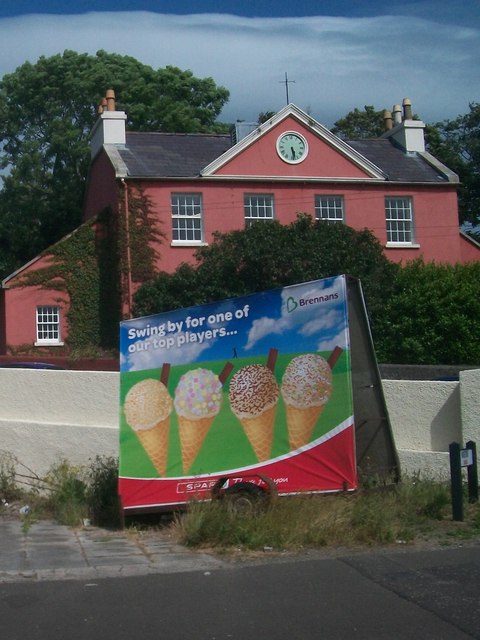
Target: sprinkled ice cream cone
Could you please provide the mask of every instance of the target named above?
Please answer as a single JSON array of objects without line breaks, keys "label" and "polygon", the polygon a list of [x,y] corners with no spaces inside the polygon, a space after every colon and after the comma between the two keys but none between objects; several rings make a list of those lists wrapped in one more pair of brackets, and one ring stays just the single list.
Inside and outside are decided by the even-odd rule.
[{"label": "sprinkled ice cream cone", "polygon": [[214,416],[211,417],[199,418],[192,420],[180,415],[178,420],[182,457],[182,461],[184,472],[187,473],[199,453],[204,441],[213,422]]},{"label": "sprinkled ice cream cone", "polygon": [[207,369],[199,368],[186,372],[180,379],[175,392],[174,404],[178,418],[178,423],[184,473],[188,473],[202,446],[215,417],[220,411],[222,400],[222,386],[232,367],[228,362],[219,376]]},{"label": "sprinkled ice cream cone", "polygon": [[170,420],[170,416],[173,406],[173,402],[165,385],[159,380],[148,378],[137,383],[131,387],[126,396],[124,404],[124,412],[127,423],[134,431],[160,476],[166,476]]},{"label": "sprinkled ice cream cone", "polygon": [[314,406],[304,409],[298,408],[290,404],[286,404],[286,410],[288,430],[290,450],[294,450],[303,446],[311,440],[315,426],[323,409],[321,406]]},{"label": "sprinkled ice cream cone", "polygon": [[279,394],[278,385],[270,368],[259,364],[244,366],[236,372],[231,381],[229,391],[229,398],[232,411],[239,420],[259,462],[262,462],[270,458],[273,439],[275,413]]},{"label": "sprinkled ice cream cone", "polygon": [[305,354],[292,359],[285,371],[282,380],[281,391],[286,408],[290,450],[298,449],[311,441],[315,426],[323,409],[330,397],[332,389],[332,376],[331,365],[320,354]]}]

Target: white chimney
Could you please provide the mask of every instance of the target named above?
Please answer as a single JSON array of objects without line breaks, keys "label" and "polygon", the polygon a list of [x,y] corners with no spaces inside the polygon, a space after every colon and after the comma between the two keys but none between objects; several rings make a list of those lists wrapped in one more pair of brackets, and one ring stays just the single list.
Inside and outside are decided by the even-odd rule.
[{"label": "white chimney", "polygon": [[425,152],[425,144],[424,135],[425,123],[419,120],[413,120],[411,102],[407,97],[403,101],[403,108],[404,118],[402,122],[402,109],[400,105],[395,105],[393,109],[393,117],[394,123],[393,127],[385,132],[382,137],[387,138],[391,138],[406,152]]},{"label": "white chimney", "polygon": [[124,145],[126,142],[126,129],[125,124],[127,117],[125,112],[116,110],[114,89],[109,89],[99,108],[99,117],[92,130],[90,137],[91,157],[94,158],[105,144],[113,144]]}]

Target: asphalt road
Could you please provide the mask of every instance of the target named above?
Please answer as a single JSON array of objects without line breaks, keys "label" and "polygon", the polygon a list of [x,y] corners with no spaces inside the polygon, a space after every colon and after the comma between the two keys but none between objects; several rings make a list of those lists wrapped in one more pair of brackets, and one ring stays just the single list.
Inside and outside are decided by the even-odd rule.
[{"label": "asphalt road", "polygon": [[215,569],[116,578],[6,582],[0,585],[0,614],[1,636],[7,640],[131,640],[135,639],[200,640],[303,640],[320,638],[324,640],[397,640],[463,640],[480,637],[480,545],[446,550],[369,553],[331,558],[307,557],[251,564],[233,563]]}]

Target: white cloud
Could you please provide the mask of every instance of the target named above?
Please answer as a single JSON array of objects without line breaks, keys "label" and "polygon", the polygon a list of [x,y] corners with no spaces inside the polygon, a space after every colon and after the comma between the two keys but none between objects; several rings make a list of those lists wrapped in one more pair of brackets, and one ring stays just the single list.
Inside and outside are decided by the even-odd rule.
[{"label": "white cloud", "polygon": [[207,342],[200,343],[198,342],[187,343],[183,342],[179,345],[179,341],[185,337],[185,332],[179,332],[169,337],[172,343],[166,346],[159,346],[159,339],[155,336],[148,337],[144,340],[137,340],[132,347],[136,349],[127,356],[124,356],[121,365],[124,370],[133,371],[151,369],[160,367],[165,362],[173,365],[196,361],[202,352],[212,346]]},{"label": "white cloud", "polygon": [[[344,326],[344,319],[338,308],[338,300],[343,300],[343,281],[339,278],[331,280],[318,281],[314,284],[307,283],[283,289],[282,294],[281,317],[265,316],[254,321],[248,335],[246,350],[252,349],[258,341],[269,335],[282,335],[296,326],[300,327],[299,333],[304,336],[311,336],[323,332],[329,332],[337,326]],[[325,299],[319,308],[318,303],[301,305],[299,299],[317,301],[320,295]],[[344,347],[345,338],[342,343],[337,343]]]},{"label": "white cloud", "polygon": [[477,57],[480,46],[480,29],[444,24],[420,18],[400,16],[365,18],[310,17],[298,18],[246,18],[215,14],[180,16],[138,12],[126,13],[93,13],[71,16],[39,15],[0,19],[0,40],[3,44],[0,62],[0,77],[27,61],[35,63],[40,55],[50,56],[68,49],[92,54],[100,49],[131,56],[156,68],[171,65],[190,70],[198,77],[212,76],[217,84],[227,87],[231,93],[230,101],[222,113],[222,121],[255,120],[260,111],[281,109],[285,103],[284,73],[288,72],[290,100],[328,126],[353,108],[371,104],[379,108],[389,108],[407,96],[412,99],[414,110],[428,123],[467,112],[469,102],[478,100],[480,91]]},{"label": "white cloud", "polygon": [[349,348],[349,343],[347,343],[348,334],[345,330],[341,330],[336,335],[324,340],[319,341],[317,345],[317,352],[326,352],[333,351],[336,346],[340,347],[344,350]]}]

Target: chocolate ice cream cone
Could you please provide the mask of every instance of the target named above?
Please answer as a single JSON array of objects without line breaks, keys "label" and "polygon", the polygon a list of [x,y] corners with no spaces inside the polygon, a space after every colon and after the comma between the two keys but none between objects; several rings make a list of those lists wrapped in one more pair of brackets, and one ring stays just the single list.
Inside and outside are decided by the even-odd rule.
[{"label": "chocolate ice cream cone", "polygon": [[274,425],[274,421],[276,409],[276,405],[255,417],[239,419],[259,462],[262,462],[270,458],[273,439]]}]

